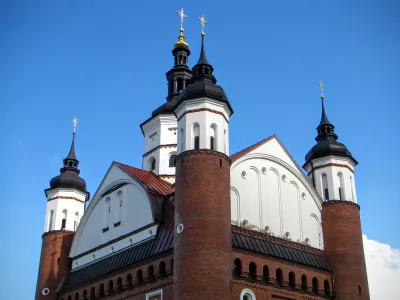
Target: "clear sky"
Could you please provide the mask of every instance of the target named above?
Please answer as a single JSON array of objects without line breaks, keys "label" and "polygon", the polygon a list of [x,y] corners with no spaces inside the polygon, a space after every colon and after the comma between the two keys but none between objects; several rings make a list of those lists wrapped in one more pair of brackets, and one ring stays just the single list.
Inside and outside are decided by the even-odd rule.
[{"label": "clear sky", "polygon": [[139,124],[150,117],[151,112],[165,101],[167,86],[165,74],[174,64],[171,51],[179,33],[179,18],[176,12],[183,6],[188,16],[185,25],[185,34],[191,49],[190,66],[194,65],[199,55],[200,27],[197,17],[203,13],[208,20],[206,40],[207,59],[214,66],[216,79],[223,86],[235,111],[230,124],[230,152],[234,153],[275,133],[301,166],[304,161],[304,156],[313,145],[320,117],[319,80],[324,80],[327,113],[341,141],[345,143],[358,161],[355,178],[362,219],[363,232],[371,239],[400,249],[398,168],[399,139],[397,128],[399,109],[398,99],[400,38],[400,1],[338,0],[334,1],[105,1],[1,0],[0,6],[0,95],[2,116],[0,122],[2,171],[0,175],[2,186],[0,221],[1,290],[8,292],[9,299],[32,299],[35,290],[46,206],[46,199],[43,190],[49,187],[49,180],[57,174],[70,147],[73,116],[80,120],[76,141],[76,149],[82,176],[88,182],[88,190],[93,194],[113,160],[140,167],[144,144]]}]

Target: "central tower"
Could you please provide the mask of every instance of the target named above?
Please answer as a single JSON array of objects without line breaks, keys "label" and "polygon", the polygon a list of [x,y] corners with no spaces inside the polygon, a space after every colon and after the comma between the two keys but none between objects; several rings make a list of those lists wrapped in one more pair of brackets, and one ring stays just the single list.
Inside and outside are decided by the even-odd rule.
[{"label": "central tower", "polygon": [[[193,77],[187,87],[180,95],[174,111],[178,122],[178,155],[176,159],[175,227],[174,246],[174,299],[191,300],[231,299],[230,294],[230,283],[232,259],[232,245],[230,215],[230,164],[228,144],[228,130],[229,118],[233,112],[226,95],[221,87],[216,84],[216,80],[213,74],[213,67],[208,63],[204,47],[204,39],[205,35],[203,30],[200,57],[197,63],[193,68]],[[202,26],[204,30],[205,19],[201,16]]]}]

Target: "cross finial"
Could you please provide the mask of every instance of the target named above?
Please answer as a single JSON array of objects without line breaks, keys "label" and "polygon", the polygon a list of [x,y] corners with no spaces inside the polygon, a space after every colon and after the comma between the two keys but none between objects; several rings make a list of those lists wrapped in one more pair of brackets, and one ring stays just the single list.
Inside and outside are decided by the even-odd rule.
[{"label": "cross finial", "polygon": [[324,90],[324,86],[322,80],[320,80],[318,84],[320,88],[321,95],[321,99],[325,98],[324,97],[324,93],[323,95]]},{"label": "cross finial", "polygon": [[202,33],[200,33],[204,36],[205,34],[204,29],[207,22],[208,24],[208,22],[204,17],[204,15],[202,15],[202,16],[198,18],[201,22],[202,29]]},{"label": "cross finial", "polygon": [[183,8],[179,11],[176,12],[180,15],[180,28],[183,28],[184,18],[187,18],[187,15],[184,14],[184,10]]},{"label": "cross finial", "polygon": [[73,134],[76,134],[76,128],[79,123],[76,117],[72,120],[73,124]]}]

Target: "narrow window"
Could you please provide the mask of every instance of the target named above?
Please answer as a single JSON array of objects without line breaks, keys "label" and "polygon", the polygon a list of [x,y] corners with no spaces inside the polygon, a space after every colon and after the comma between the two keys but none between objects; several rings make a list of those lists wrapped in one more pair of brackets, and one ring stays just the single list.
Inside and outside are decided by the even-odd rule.
[{"label": "narrow window", "polygon": [[69,296],[68,294],[67,300],[71,300],[72,299],[70,294]]},{"label": "narrow window", "polygon": [[217,126],[216,124],[212,124],[210,128],[210,150],[218,150],[217,147],[218,147],[217,138]]},{"label": "narrow window", "polygon": [[75,296],[75,300],[79,300],[79,293],[76,293]]},{"label": "narrow window", "polygon": [[85,299],[87,299],[87,291],[85,288],[83,294],[83,299],[87,300]]},{"label": "narrow window", "polygon": [[362,294],[361,290],[361,286],[359,285],[358,287],[359,291],[359,295],[361,295]]},{"label": "narrow window", "polygon": [[289,286],[291,289],[295,289],[295,276],[294,272],[290,272],[289,275]]},{"label": "narrow window", "polygon": [[324,290],[325,296],[329,296],[330,294],[330,287],[329,282],[328,280],[324,280]]},{"label": "narrow window", "polygon": [[148,268],[148,279],[151,281],[153,281],[155,277],[154,274],[154,268],[151,264]]},{"label": "narrow window", "polygon": [[169,167],[175,167],[175,160],[177,156],[176,154],[172,154],[169,159]]},{"label": "narrow window", "polygon": [[200,127],[198,123],[195,123],[193,126],[193,149],[200,149]]},{"label": "narrow window", "polygon": [[122,291],[122,278],[120,277],[118,277],[117,282],[117,289],[119,292]]},{"label": "narrow window", "polygon": [[306,275],[303,274],[301,278],[301,288],[303,291],[307,291],[307,279]]},{"label": "narrow window", "polygon": [[341,200],[345,200],[345,191],[344,178],[342,173],[340,172],[338,173],[339,185],[339,199]]},{"label": "narrow window", "polygon": [[138,270],[136,276],[136,280],[138,284],[142,284],[143,282],[143,274],[142,270]]},{"label": "narrow window", "polygon": [[354,203],[354,197],[353,182],[353,178],[350,174],[350,180],[351,194],[351,199]]},{"label": "narrow window", "polygon": [[249,265],[249,273],[248,278],[249,282],[254,282],[256,281],[257,269],[256,264],[253,262],[252,261]]},{"label": "narrow window", "polygon": [[74,231],[76,231],[76,221],[74,221]]},{"label": "narrow window", "polygon": [[315,276],[312,280],[312,291],[314,294],[318,294],[318,280]]},{"label": "narrow window", "polygon": [[263,284],[268,285],[269,281],[269,271],[268,266],[264,266],[263,269]]},{"label": "narrow window", "polygon": [[233,278],[234,279],[239,279],[241,278],[242,270],[242,266],[241,262],[239,258],[236,258],[234,261]]},{"label": "narrow window", "polygon": [[61,230],[65,230],[66,228],[67,222],[66,224],[67,220],[67,210],[63,210],[62,213],[63,218],[62,219],[61,226]]},{"label": "narrow window", "polygon": [[90,299],[95,299],[95,287],[92,287],[91,290],[90,295]]},{"label": "narrow window", "polygon": [[99,290],[99,295],[100,297],[104,297],[105,293],[104,288],[105,290],[104,285],[105,284],[101,284]]},{"label": "narrow window", "polygon": [[53,222],[54,212],[55,211],[51,210],[49,216],[49,222],[48,231],[51,231],[53,228]]},{"label": "narrow window", "polygon": [[329,196],[328,183],[327,176],[324,172],[322,175],[322,181],[323,197],[325,201],[328,201],[329,200]]},{"label": "narrow window", "polygon": [[129,273],[127,276],[127,280],[126,278],[127,282],[127,286],[129,287],[132,287],[132,275]]},{"label": "narrow window", "polygon": [[108,294],[112,294],[113,292],[113,282],[111,279],[108,284]]},{"label": "narrow window", "polygon": [[156,159],[153,157],[152,156],[149,160],[149,169],[150,171],[154,171],[156,168]]},{"label": "narrow window", "polygon": [[115,210],[114,216],[114,226],[116,226],[115,224],[116,224],[121,221],[122,209],[122,204],[123,198],[122,200],[123,195],[122,191],[118,191],[116,195],[115,203],[116,205],[114,206]]},{"label": "narrow window", "polygon": [[74,228],[74,230],[75,232],[79,224],[79,212],[76,212],[75,215]]},{"label": "narrow window", "polygon": [[283,280],[283,275],[282,270],[278,268],[276,271],[276,283],[279,288],[282,284]]},{"label": "narrow window", "polygon": [[215,150],[214,147],[214,138],[212,135],[210,138],[210,150]]},{"label": "narrow window", "polygon": [[159,265],[159,276],[161,277],[165,277],[166,275],[166,266],[164,261],[161,261]]},{"label": "narrow window", "polygon": [[184,130],[182,127],[180,130],[180,136],[177,137],[180,139],[180,143],[181,147],[180,151],[183,152],[185,151],[185,139]]},{"label": "narrow window", "polygon": [[109,226],[110,221],[111,207],[111,198],[109,197],[107,197],[105,201],[104,219],[103,229],[108,228]]}]

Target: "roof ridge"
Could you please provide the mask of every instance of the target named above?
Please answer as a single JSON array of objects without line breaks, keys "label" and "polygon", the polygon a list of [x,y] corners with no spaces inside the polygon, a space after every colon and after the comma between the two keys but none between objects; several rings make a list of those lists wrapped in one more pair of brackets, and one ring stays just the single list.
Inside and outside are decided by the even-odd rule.
[{"label": "roof ridge", "polygon": [[235,153],[230,156],[230,157],[232,161],[236,160],[241,157],[253,150],[264,143],[272,139],[273,138],[277,138],[276,134],[274,134],[250,146]]}]

